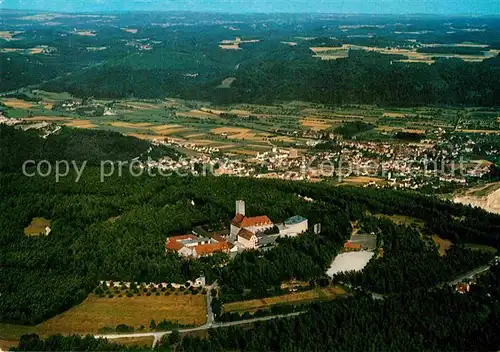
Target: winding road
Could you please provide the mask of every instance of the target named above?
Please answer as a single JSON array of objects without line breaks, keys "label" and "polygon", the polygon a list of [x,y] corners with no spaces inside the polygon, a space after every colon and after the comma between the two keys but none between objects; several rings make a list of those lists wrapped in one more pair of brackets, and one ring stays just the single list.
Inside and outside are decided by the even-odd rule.
[{"label": "winding road", "polygon": [[[264,321],[276,319],[296,316],[305,312],[295,312],[289,314],[277,315],[264,317],[223,323],[211,322],[211,323],[207,321],[207,323],[201,326],[193,328],[179,329],[178,331],[181,333],[186,333],[207,330],[212,328],[214,329],[240,325],[249,324],[260,321]],[[163,336],[171,334],[173,330],[168,331],[124,334],[96,335],[93,337],[98,338],[104,338],[110,340],[115,339],[126,338],[149,337],[154,337],[153,348],[159,342],[160,342]]]}]

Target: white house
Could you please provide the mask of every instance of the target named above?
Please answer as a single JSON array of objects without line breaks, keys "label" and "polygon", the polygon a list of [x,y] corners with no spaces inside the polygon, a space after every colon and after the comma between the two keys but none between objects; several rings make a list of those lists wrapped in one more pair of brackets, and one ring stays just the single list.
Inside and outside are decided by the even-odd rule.
[{"label": "white house", "polygon": [[297,215],[292,217],[288,219],[282,224],[277,224],[280,236],[289,237],[294,237],[307,231],[308,229],[308,221],[306,218]]},{"label": "white house", "polygon": [[258,246],[258,238],[255,233],[248,230],[244,228],[242,228],[239,232],[237,236],[237,242],[244,246],[247,249],[256,249]]}]

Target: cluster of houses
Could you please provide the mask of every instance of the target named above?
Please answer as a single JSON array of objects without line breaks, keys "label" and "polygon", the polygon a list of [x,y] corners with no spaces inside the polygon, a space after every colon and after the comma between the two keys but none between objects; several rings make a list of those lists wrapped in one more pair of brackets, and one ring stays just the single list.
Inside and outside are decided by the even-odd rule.
[{"label": "cluster of houses", "polygon": [[167,251],[174,251],[184,257],[199,257],[209,255],[218,252],[228,253],[230,248],[228,241],[219,235],[215,234],[210,238],[201,237],[193,234],[187,235],[168,237],[165,247]]},{"label": "cluster of houses", "polygon": [[198,257],[210,255],[218,252],[229,253],[235,253],[251,249],[257,249],[274,245],[278,238],[289,237],[296,237],[308,231],[308,220],[301,216],[296,215],[286,220],[282,223],[273,223],[268,216],[264,215],[252,217],[246,217],[245,202],[239,199],[236,203],[236,213],[231,222],[230,231],[227,235],[223,235],[216,233],[210,234],[209,238],[192,233],[187,235],[168,237],[165,247],[166,251],[174,251],[185,257]]}]

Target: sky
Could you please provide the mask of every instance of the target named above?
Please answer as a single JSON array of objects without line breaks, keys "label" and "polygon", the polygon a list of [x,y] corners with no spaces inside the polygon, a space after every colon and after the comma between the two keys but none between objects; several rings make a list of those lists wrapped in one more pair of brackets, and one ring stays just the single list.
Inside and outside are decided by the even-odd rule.
[{"label": "sky", "polygon": [[326,13],[362,13],[385,14],[460,14],[477,15],[500,14],[500,0],[0,0],[0,8],[11,9],[38,10],[65,12],[96,12],[119,11],[185,11],[245,13],[259,12]]}]

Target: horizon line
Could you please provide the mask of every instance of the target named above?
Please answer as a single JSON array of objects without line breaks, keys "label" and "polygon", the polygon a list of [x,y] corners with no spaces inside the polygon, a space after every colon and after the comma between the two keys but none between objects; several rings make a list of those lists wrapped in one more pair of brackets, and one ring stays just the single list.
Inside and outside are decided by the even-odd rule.
[{"label": "horizon line", "polygon": [[427,13],[423,12],[393,13],[378,13],[348,12],[303,12],[299,11],[271,12],[257,12],[253,11],[245,12],[237,12],[214,10],[205,10],[201,11],[191,10],[125,10],[104,10],[100,11],[90,10],[73,11],[69,10],[55,10],[33,9],[23,9],[2,7],[0,2],[0,10],[24,12],[51,13],[57,14],[60,13],[83,14],[95,14],[112,13],[116,14],[125,13],[146,13],[150,12],[161,13],[207,13],[214,14],[247,15],[322,15],[342,15],[365,16],[431,16],[452,17],[456,16],[463,17],[486,17],[490,16],[495,17],[500,17],[500,12],[496,13]]}]

